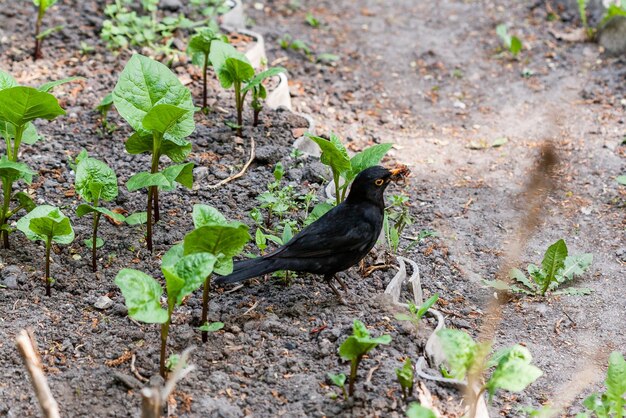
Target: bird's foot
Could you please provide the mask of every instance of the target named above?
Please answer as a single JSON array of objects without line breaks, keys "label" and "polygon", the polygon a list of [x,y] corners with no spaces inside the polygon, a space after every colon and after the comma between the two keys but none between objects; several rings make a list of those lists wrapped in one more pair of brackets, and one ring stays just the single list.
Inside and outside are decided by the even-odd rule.
[{"label": "bird's foot", "polygon": [[342,289],[346,292],[348,292],[349,288],[343,280],[337,276],[334,276],[334,279],[341,285]]},{"label": "bird's foot", "polygon": [[348,305],[347,304],[343,297],[335,286],[332,282],[333,277],[332,276],[330,277],[325,279],[328,285],[339,300],[340,304],[344,305]]}]

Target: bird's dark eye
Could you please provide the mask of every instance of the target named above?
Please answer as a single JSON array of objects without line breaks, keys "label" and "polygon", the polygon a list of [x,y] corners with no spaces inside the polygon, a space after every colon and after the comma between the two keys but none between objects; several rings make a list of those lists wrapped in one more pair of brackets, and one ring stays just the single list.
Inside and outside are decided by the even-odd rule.
[{"label": "bird's dark eye", "polygon": [[382,179],[377,179],[375,182],[375,183],[377,186],[381,186],[384,182],[384,180]]}]

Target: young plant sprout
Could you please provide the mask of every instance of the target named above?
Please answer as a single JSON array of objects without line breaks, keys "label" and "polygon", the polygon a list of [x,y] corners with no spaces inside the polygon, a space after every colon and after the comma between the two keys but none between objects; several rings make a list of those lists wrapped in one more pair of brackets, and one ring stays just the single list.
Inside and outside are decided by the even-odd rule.
[{"label": "young plant sprout", "polygon": [[404,363],[402,368],[395,369],[396,376],[400,384],[402,389],[403,399],[405,400],[412,395],[413,389],[414,380],[414,376],[412,364],[410,358],[407,357]]},{"label": "young plant sprout", "polygon": [[95,273],[97,269],[97,248],[101,247],[105,242],[97,236],[98,224],[102,214],[106,215],[120,222],[124,221],[125,217],[108,209],[99,206],[101,201],[110,201],[116,198],[118,194],[117,177],[114,171],[105,163],[96,159],[88,157],[86,151],[82,151],[77,158],[75,186],[76,191],[80,197],[88,203],[77,206],[76,213],[79,218],[93,212],[92,238],[85,240],[85,244],[92,249],[92,269]]},{"label": "young plant sprout", "polygon": [[17,228],[26,235],[29,240],[36,241],[44,241],[45,245],[45,272],[46,296],[51,296],[51,284],[53,280],[50,276],[50,254],[52,242],[60,244],[70,244],[74,239],[74,232],[69,220],[58,208],[48,205],[42,205],[34,208],[17,222]]},{"label": "young plant sprout", "polygon": [[112,93],[108,93],[101,101],[96,108],[96,109],[100,114],[102,132],[103,134],[107,132],[113,132],[114,128],[109,125],[107,118],[110,110],[113,104],[113,97]]},{"label": "young plant sprout", "polygon": [[437,301],[439,297],[439,293],[436,293],[423,303],[421,306],[417,307],[414,303],[410,302],[408,303],[409,314],[400,313],[395,316],[397,320],[406,321],[410,321],[417,331],[419,329],[421,320],[426,313]]},{"label": "young plant sprout", "polygon": [[[468,382],[468,388],[478,388],[478,392],[473,394],[473,399],[467,400],[470,407],[470,417],[474,417],[479,400],[484,392],[488,392],[490,401],[497,390],[501,389],[513,392],[521,392],[543,374],[541,370],[532,364],[532,355],[526,347],[517,345],[502,349],[488,356],[491,350],[491,342],[476,343],[468,334],[461,331],[452,329],[442,329],[437,333],[449,367],[448,373],[452,378],[461,380],[467,376]],[[493,368],[489,377],[484,376],[487,370]]]},{"label": "young plant sprout", "polygon": [[125,143],[126,150],[131,154],[148,153],[152,155],[150,172],[140,172],[132,176],[127,183],[128,190],[133,191],[148,188],[147,211],[147,247],[152,252],[153,222],[159,222],[159,207],[158,200],[159,190],[169,191],[174,189],[177,183],[191,189],[193,182],[193,163],[176,164],[159,171],[159,162],[162,155],[169,157],[173,162],[182,163],[191,151],[192,145],[185,138],[191,134],[195,127],[193,116],[194,107],[190,92],[166,66],[142,55],[134,54],[123,70],[113,91],[113,101],[119,113],[136,132]]},{"label": "young plant sprout", "polygon": [[[272,68],[255,75],[255,71],[248,59],[245,55],[238,51],[231,45],[218,40],[213,42],[209,58],[214,67],[219,80],[223,88],[227,89],[233,86],[235,93],[235,102],[237,114],[237,135],[242,136],[243,116],[243,111],[245,96],[251,90],[258,89],[256,94],[257,100],[267,94],[263,94],[264,88],[261,83],[265,79],[269,77],[274,76],[287,70],[281,67]],[[261,105],[257,102],[257,107]]]},{"label": "young plant sprout", "polygon": [[522,42],[518,37],[509,35],[506,24],[501,24],[497,26],[496,31],[497,34],[503,43],[515,58],[518,55],[522,48]]},{"label": "young plant sprout", "polygon": [[587,418],[592,417],[607,418],[611,417],[618,418],[626,417],[626,361],[621,352],[615,351],[610,354],[607,376],[604,382],[607,390],[602,394],[596,393],[589,396],[583,401],[583,405],[588,411],[580,413],[575,417],[580,418]]},{"label": "young plant sprout", "polygon": [[186,53],[191,56],[193,64],[201,67],[203,71],[203,90],[202,109],[205,113],[208,112],[207,99],[207,74],[208,68],[211,64],[209,57],[212,42],[216,40],[227,42],[227,37],[218,33],[214,28],[208,27],[205,27],[196,29],[196,34],[190,38]]},{"label": "young plant sprout", "polygon": [[568,250],[565,241],[560,239],[549,247],[545,254],[540,267],[529,263],[527,270],[531,280],[520,270],[516,268],[511,270],[510,277],[523,286],[510,285],[502,280],[482,280],[485,285],[500,290],[507,290],[516,293],[523,293],[529,295],[539,295],[543,296],[548,292],[555,294],[584,295],[591,293],[591,289],[569,287],[562,289],[556,289],[566,282],[571,281],[577,275],[582,275],[590,266],[593,260],[593,255],[589,253],[578,255],[568,255]]},{"label": "young plant sprout", "polygon": [[242,91],[243,97],[250,91],[252,91],[252,95],[251,106],[253,110],[253,125],[254,127],[258,126],[259,120],[259,115],[263,108],[263,101],[267,96],[267,91],[264,85],[261,83],[266,79],[287,71],[281,67],[274,67],[276,68],[271,68],[258,74],[246,84]]},{"label": "young plant sprout", "polygon": [[[338,137],[331,132],[329,139],[312,135],[309,133],[305,134],[318,145],[322,152],[320,159],[322,163],[330,167],[332,172],[335,191],[336,204],[340,203],[345,199],[349,185],[359,173],[367,168],[377,165],[385,155],[392,147],[392,143],[379,144],[369,147],[350,158],[345,148]],[[342,185],[340,182],[340,177],[344,180]]]},{"label": "young plant sprout", "polygon": [[357,371],[360,363],[364,355],[380,344],[389,344],[392,338],[388,335],[372,338],[364,324],[360,321],[355,319],[353,325],[353,334],[346,339],[341,345],[339,349],[339,353],[342,359],[351,361],[349,381],[349,395],[353,396],[354,392],[354,388],[357,376]]},{"label": "young plant sprout", "polygon": [[388,247],[395,255],[398,251],[401,235],[405,228],[413,223],[413,219],[409,212],[410,205],[409,202],[409,197],[404,195],[391,195],[391,205],[385,208],[385,215],[383,227]]},{"label": "young plant sprout", "polygon": [[162,258],[161,269],[166,282],[167,309],[162,309],[160,301],[163,291],[162,287],[155,279],[140,271],[132,269],[122,269],[115,278],[115,283],[120,289],[124,297],[129,316],[139,322],[161,324],[160,369],[161,376],[165,377],[166,369],[166,348],[172,314],[175,308],[181,305],[183,299],[201,286],[207,276],[211,274],[217,259],[213,255],[206,253],[197,253],[184,256],[182,243],[171,248]]},{"label": "young plant sprout", "polygon": [[348,394],[345,387],[346,377],[346,375],[342,373],[337,374],[327,373],[327,376],[332,383],[334,385],[340,388],[341,388],[343,394],[344,400],[348,400]]},{"label": "young plant sprout", "polygon": [[[18,162],[19,151],[21,143],[34,144],[39,138],[36,129],[32,122],[37,119],[44,119],[51,120],[65,113],[54,96],[46,91],[50,89],[55,85],[69,80],[44,84],[38,89],[18,85],[16,81],[7,73],[0,71],[0,136],[4,139],[6,146],[6,155],[0,156],[0,178],[2,182],[3,201],[0,216],[0,232],[4,248],[9,248],[8,236],[11,231],[7,220],[21,209],[32,209],[35,205],[27,194],[20,192],[13,194],[13,182],[23,180],[30,184],[34,173],[26,164]],[[18,200],[18,206],[13,209],[9,208],[11,200]]]},{"label": "young plant sprout", "polygon": [[35,29],[35,45],[33,54],[33,58],[36,60],[43,57],[41,50],[41,48],[44,38],[48,36],[52,33],[62,29],[62,26],[53,27],[45,31],[40,33],[43,18],[47,10],[57,2],[57,0],[33,0],[33,4],[38,8]]},{"label": "young plant sprout", "polygon": [[[192,215],[195,229],[185,236],[183,246],[185,255],[209,253],[216,259],[214,272],[220,275],[225,275],[231,273],[233,269],[233,257],[239,254],[250,239],[247,226],[243,223],[229,221],[216,209],[207,205],[198,204],[193,207]],[[208,321],[208,307],[210,287],[210,276],[208,273],[204,278],[204,282],[201,323],[202,339],[204,343],[208,340],[208,332],[214,331]]]}]

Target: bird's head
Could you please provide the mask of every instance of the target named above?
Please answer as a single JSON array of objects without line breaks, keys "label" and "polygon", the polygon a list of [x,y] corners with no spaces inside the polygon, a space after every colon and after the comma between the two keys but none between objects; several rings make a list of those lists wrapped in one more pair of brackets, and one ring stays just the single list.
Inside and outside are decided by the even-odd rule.
[{"label": "bird's head", "polygon": [[391,181],[396,181],[404,177],[409,173],[406,167],[389,170],[381,166],[374,166],[364,170],[358,174],[352,184],[347,200],[351,202],[367,200],[375,202],[384,206],[384,192]]}]

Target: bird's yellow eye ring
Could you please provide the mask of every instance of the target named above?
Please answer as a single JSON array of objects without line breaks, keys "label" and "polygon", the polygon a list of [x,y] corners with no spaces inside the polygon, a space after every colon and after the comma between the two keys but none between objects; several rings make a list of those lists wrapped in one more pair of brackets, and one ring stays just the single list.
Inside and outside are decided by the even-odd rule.
[{"label": "bird's yellow eye ring", "polygon": [[375,183],[377,186],[381,186],[384,182],[384,180],[382,179],[377,179],[375,182]]}]

